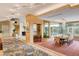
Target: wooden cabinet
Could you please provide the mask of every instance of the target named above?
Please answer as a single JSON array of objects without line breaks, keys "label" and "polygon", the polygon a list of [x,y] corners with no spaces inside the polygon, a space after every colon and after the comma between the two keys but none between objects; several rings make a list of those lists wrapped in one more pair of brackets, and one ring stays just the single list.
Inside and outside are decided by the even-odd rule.
[{"label": "wooden cabinet", "polygon": [[36,42],[41,42],[42,39],[41,36],[36,36],[38,35],[34,36],[33,41]]}]

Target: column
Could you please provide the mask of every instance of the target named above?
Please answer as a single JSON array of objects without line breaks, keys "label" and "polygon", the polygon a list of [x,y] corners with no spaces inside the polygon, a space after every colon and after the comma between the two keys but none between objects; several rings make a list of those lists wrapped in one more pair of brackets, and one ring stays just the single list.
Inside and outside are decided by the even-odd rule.
[{"label": "column", "polygon": [[33,27],[31,23],[30,26],[30,43],[33,43]]},{"label": "column", "polygon": [[24,26],[27,26],[25,24],[26,20],[25,22],[26,18],[24,16],[20,16],[19,19],[20,30],[20,34],[19,34],[21,39],[26,40],[26,35],[24,36],[23,37],[22,32],[25,32],[23,31],[27,32],[26,31],[24,28]]},{"label": "column", "polygon": [[48,22],[48,33],[49,37],[51,37],[51,33],[50,22]]},{"label": "column", "polygon": [[62,25],[63,31],[63,36],[66,32],[65,33],[66,28],[66,23],[64,21]]},{"label": "column", "polygon": [[41,29],[42,39],[44,35],[44,23],[42,21]]}]

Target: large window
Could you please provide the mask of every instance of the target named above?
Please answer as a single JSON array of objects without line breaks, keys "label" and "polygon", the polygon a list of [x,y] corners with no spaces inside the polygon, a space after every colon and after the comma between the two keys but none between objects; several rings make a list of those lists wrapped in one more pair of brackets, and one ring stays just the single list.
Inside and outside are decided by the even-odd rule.
[{"label": "large window", "polygon": [[[79,35],[79,23],[77,22],[73,22],[75,23],[69,23],[65,24],[67,25],[67,33],[71,34],[75,35],[73,36]],[[70,30],[70,28],[71,28],[71,29]]]},{"label": "large window", "polygon": [[44,38],[48,38],[49,36],[49,23],[48,22],[44,22]]},{"label": "large window", "polygon": [[79,26],[75,28],[74,29],[74,33],[75,35],[79,35]]},{"label": "large window", "polygon": [[[64,23],[66,24],[60,23],[50,23],[50,27],[48,22],[47,21],[45,24],[44,22],[44,34],[45,36],[49,36],[51,30],[51,36],[54,35],[60,35],[58,34],[66,35],[70,35],[79,36],[79,22],[75,22],[71,23],[73,22],[69,23]],[[50,30],[49,31],[49,29],[50,29]]]},{"label": "large window", "polygon": [[54,35],[62,34],[63,32],[62,24],[60,23],[54,23],[44,22],[44,37],[47,38],[51,35],[51,36]]},{"label": "large window", "polygon": [[50,26],[51,30],[51,35],[57,35],[62,33],[62,24],[57,23],[53,24],[51,22]]}]

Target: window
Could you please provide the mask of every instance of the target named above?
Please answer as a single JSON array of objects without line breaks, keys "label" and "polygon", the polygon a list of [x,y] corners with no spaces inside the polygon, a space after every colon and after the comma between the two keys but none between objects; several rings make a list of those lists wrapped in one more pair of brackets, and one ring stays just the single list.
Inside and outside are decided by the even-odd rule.
[{"label": "window", "polygon": [[58,24],[50,24],[51,31],[51,35],[57,35],[62,33],[61,29],[62,31],[62,27],[61,24],[57,23]]},{"label": "window", "polygon": [[[79,23],[78,22],[74,22],[73,23],[69,23],[65,24],[67,25],[67,29],[67,33],[71,32],[71,34],[75,35],[73,36],[79,35]],[[70,29],[68,29],[68,28],[72,28]]]},{"label": "window", "polygon": [[48,22],[44,22],[44,38],[48,38],[49,36],[49,23]]}]

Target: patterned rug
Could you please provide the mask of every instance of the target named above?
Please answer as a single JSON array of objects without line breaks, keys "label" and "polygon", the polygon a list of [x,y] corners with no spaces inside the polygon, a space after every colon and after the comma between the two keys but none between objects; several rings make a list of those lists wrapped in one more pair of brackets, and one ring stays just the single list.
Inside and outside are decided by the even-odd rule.
[{"label": "patterned rug", "polygon": [[20,40],[13,38],[9,38],[7,39],[3,39],[3,55],[6,56],[48,56],[48,54],[44,53],[44,52],[29,45],[26,45],[26,43]]}]

